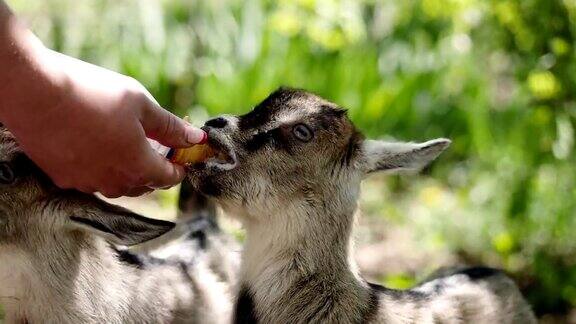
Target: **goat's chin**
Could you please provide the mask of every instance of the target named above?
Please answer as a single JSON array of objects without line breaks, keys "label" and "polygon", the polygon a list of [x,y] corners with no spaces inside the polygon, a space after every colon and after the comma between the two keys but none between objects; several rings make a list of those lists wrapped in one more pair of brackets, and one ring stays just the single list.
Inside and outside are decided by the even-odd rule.
[{"label": "goat's chin", "polygon": [[187,172],[187,177],[190,182],[195,190],[206,196],[219,199],[221,198],[225,198],[230,195],[230,187],[227,180],[227,173],[221,172],[215,172],[208,170],[195,170]]}]

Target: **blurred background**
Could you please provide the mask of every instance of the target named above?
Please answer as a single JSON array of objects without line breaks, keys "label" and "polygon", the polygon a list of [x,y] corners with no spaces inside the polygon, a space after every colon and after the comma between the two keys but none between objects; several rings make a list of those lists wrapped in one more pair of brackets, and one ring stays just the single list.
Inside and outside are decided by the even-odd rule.
[{"label": "blurred background", "polygon": [[[199,124],[211,115],[246,112],[280,84],[311,90],[347,108],[353,121],[367,136],[417,141],[446,136],[453,140],[453,147],[420,176],[377,176],[364,183],[357,258],[366,276],[395,288],[408,288],[439,266],[454,264],[483,264],[504,268],[514,276],[543,322],[576,322],[576,166],[574,154],[574,127],[576,123],[576,0],[296,0],[292,1],[240,0],[183,1],[179,0],[42,0],[10,0],[6,1],[50,48],[132,76],[144,84],[163,106],[181,116],[188,114]],[[146,209],[148,216],[172,215],[178,190],[169,190],[126,203],[137,209]],[[242,230],[232,227],[232,233],[242,240]]]}]

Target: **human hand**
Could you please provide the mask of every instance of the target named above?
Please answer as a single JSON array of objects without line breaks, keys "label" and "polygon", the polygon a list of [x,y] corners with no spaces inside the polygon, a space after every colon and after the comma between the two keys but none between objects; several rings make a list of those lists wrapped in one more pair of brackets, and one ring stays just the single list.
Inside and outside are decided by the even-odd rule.
[{"label": "human hand", "polygon": [[170,162],[153,150],[147,140],[147,136],[171,148],[188,147],[203,140],[204,132],[192,126],[160,107],[146,89],[136,80],[91,64],[37,46],[23,68],[16,68],[8,79],[12,80],[9,86],[0,90],[0,118],[15,136],[25,152],[62,188],[73,188],[86,192],[100,192],[107,197],[134,196],[159,188],[171,186],[181,181],[185,175],[183,168]]}]

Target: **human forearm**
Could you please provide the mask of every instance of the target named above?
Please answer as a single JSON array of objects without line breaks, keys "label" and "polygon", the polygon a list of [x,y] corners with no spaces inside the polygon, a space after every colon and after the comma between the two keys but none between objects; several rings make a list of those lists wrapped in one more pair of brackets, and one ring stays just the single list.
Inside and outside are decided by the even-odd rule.
[{"label": "human forearm", "polygon": [[0,71],[2,78],[0,85],[0,121],[9,125],[15,124],[15,120],[20,120],[21,115],[26,113],[28,118],[31,110],[40,107],[48,107],[55,106],[60,98],[57,83],[62,83],[56,69],[50,64],[44,64],[45,56],[41,54],[47,50],[42,44],[10,10],[4,1],[0,1]]},{"label": "human forearm", "polygon": [[[0,70],[6,81],[10,81],[17,76],[16,70],[20,70],[27,69],[33,65],[32,60],[34,56],[34,52],[37,51],[41,44],[14,15],[4,1],[0,0]],[[10,84],[9,82],[3,82],[0,86],[3,88]]]},{"label": "human forearm", "polygon": [[78,189],[87,192],[98,191],[110,197],[125,195],[137,195],[150,190],[176,184],[184,178],[184,169],[170,162],[152,149],[147,139],[151,138],[169,147],[188,147],[201,141],[206,137],[204,132],[187,124],[158,105],[150,93],[137,81],[128,77],[47,49],[10,11],[6,4],[0,0],[0,119],[15,136],[23,150],[61,187]]}]

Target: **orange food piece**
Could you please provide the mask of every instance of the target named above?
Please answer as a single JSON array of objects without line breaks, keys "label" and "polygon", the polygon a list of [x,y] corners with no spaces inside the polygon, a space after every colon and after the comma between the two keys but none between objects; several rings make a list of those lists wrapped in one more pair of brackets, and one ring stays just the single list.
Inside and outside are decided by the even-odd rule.
[{"label": "orange food piece", "polygon": [[196,163],[203,162],[210,158],[215,156],[217,152],[211,147],[207,144],[198,144],[188,148],[180,149],[176,149],[173,155],[170,160],[175,163],[183,165]]}]

